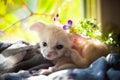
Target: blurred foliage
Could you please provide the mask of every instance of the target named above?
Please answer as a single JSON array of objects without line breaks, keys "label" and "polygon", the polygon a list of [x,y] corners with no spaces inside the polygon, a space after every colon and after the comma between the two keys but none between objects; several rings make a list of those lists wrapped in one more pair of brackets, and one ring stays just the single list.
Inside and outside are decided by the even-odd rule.
[{"label": "blurred foliage", "polygon": [[112,32],[111,32],[107,35],[103,34],[100,28],[100,24],[97,24],[96,19],[92,18],[88,19],[82,19],[78,20],[78,21],[75,26],[74,24],[72,28],[71,26],[70,32],[75,34],[79,34],[90,37],[96,39],[97,39],[110,46],[114,46],[118,47],[119,45],[113,38],[115,34]]},{"label": "blurred foliage", "polygon": [[[35,35],[28,30],[29,26],[33,23],[37,21],[41,21],[45,23],[51,23],[55,22],[53,20],[54,17],[57,13],[60,14],[60,21],[63,25],[68,19],[73,19],[71,20],[76,21],[80,16],[80,0],[0,0],[0,7],[1,5],[0,12],[0,39],[3,40],[7,40],[9,41],[22,39],[23,40],[29,41],[31,42],[38,41],[37,36],[35,39]],[[76,6],[77,5],[79,6]]]},{"label": "blurred foliage", "polygon": [[[48,24],[49,23],[54,23],[54,20],[53,20],[57,13],[58,15],[59,13],[59,21],[61,24],[65,24],[67,21],[67,20],[71,19],[73,22],[73,27],[71,28],[72,32],[79,34],[85,35],[96,39],[102,40],[105,44],[114,45],[116,44],[112,37],[113,33],[111,33],[107,36],[104,36],[100,30],[100,28],[98,24],[96,24],[96,20],[92,18],[88,19],[83,19],[79,18],[83,16],[81,16],[81,10],[80,1],[82,0],[0,0],[0,7],[1,5],[0,12],[0,40],[13,41],[20,40],[24,40],[30,42],[34,42],[38,41],[37,35],[30,31],[29,30],[29,26],[35,22],[37,21],[41,21]],[[105,37],[102,37],[103,36]]]}]

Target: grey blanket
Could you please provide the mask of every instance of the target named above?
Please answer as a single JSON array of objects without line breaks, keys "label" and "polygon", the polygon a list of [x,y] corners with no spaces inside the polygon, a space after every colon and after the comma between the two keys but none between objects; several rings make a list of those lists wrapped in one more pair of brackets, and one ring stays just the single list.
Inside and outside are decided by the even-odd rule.
[{"label": "grey blanket", "polygon": [[[46,75],[32,76],[31,75],[28,71],[15,73],[10,73],[6,75],[4,75],[4,79],[3,80],[120,80],[120,55],[116,54],[110,54],[105,58],[106,57],[102,57],[93,62],[88,68],[84,69],[69,69],[63,70],[56,72],[53,73],[47,76]],[[25,75],[26,73],[27,75],[27,76]],[[2,80],[2,77],[1,79]]]},{"label": "grey blanket", "polygon": [[32,76],[33,75],[29,72],[31,71],[20,71],[16,73],[6,73],[2,75],[1,74],[0,80],[120,80],[120,55],[118,54],[112,53],[110,54],[106,57],[102,57],[93,62],[88,68],[82,69],[73,68],[75,69],[69,69],[58,71],[46,76],[47,75]]},{"label": "grey blanket", "polygon": [[38,44],[30,44],[26,42],[22,41],[17,41],[19,42],[11,43],[0,42],[0,75],[4,74],[2,73],[18,72],[20,70],[27,70],[45,63],[46,65],[46,63],[51,64],[50,61],[46,60],[40,53],[39,48],[40,48]]}]

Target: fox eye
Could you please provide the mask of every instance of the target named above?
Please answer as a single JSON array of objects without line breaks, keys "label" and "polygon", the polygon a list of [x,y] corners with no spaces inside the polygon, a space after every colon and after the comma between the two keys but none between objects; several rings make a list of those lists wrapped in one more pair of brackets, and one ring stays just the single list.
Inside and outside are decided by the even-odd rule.
[{"label": "fox eye", "polygon": [[44,42],[41,44],[45,47],[48,45],[46,44],[48,43]]},{"label": "fox eye", "polygon": [[62,49],[63,47],[63,45],[56,45],[57,50],[58,49]]}]

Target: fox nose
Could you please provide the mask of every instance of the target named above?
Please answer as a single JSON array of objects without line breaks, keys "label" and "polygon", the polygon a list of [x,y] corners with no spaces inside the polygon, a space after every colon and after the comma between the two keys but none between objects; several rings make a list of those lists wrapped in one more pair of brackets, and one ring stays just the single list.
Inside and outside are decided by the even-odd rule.
[{"label": "fox nose", "polygon": [[48,53],[47,56],[47,57],[51,57],[53,52],[52,51]]},{"label": "fox nose", "polygon": [[49,54],[48,53],[47,57],[51,57],[53,55]]}]

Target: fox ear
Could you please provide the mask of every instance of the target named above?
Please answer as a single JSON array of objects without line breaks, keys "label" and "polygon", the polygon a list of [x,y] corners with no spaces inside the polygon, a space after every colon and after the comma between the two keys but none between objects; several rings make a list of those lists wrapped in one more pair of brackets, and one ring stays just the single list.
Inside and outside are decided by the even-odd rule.
[{"label": "fox ear", "polygon": [[39,33],[40,33],[44,30],[45,26],[45,24],[41,22],[37,22],[35,23],[30,26],[30,30],[33,30]]},{"label": "fox ear", "polygon": [[84,41],[90,39],[89,37],[80,35],[74,34],[68,34],[70,39],[75,45],[79,45],[80,44]]},{"label": "fox ear", "polygon": [[79,38],[80,40],[81,36],[82,35],[72,34],[68,34],[68,35],[70,39],[73,43],[77,43],[75,42],[78,41]]}]

